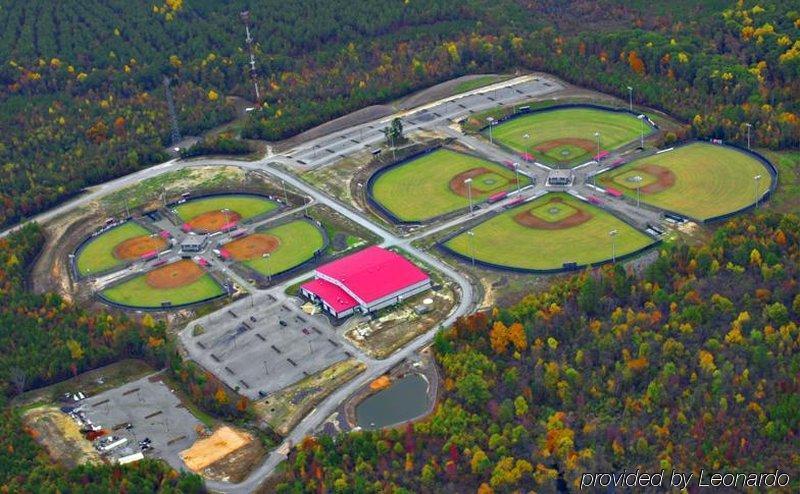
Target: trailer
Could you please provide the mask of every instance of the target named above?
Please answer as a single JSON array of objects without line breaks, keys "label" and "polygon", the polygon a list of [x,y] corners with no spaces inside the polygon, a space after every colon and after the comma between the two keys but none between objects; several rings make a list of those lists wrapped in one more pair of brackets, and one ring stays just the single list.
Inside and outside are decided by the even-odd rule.
[{"label": "trailer", "polygon": [[248,233],[246,229],[242,228],[240,228],[231,232],[229,235],[231,238],[235,238],[240,237]]},{"label": "trailer", "polygon": [[509,209],[514,207],[524,202],[524,198],[522,197],[518,197],[506,203],[505,208]]},{"label": "trailer", "polygon": [[125,444],[129,440],[124,437],[112,441],[100,446],[98,448],[101,453],[106,453],[121,446]]},{"label": "trailer", "polygon": [[606,187],[606,193],[611,196],[614,197],[618,198],[623,196],[622,192],[616,189],[608,187],[607,189]]},{"label": "trailer", "polygon": [[158,251],[156,250],[152,250],[142,254],[140,257],[141,261],[146,262],[156,258],[158,255]]},{"label": "trailer", "polygon": [[133,454],[121,457],[117,459],[117,464],[124,465],[130,463],[137,462],[145,458],[142,452],[138,452]]},{"label": "trailer", "polygon": [[508,196],[508,192],[507,191],[503,191],[491,195],[488,197],[487,202],[491,204],[498,202],[504,199]]}]

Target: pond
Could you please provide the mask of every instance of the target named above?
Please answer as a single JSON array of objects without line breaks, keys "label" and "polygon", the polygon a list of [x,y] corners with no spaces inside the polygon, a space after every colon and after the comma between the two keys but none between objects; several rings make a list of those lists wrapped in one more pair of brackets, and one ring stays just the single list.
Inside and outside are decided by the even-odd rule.
[{"label": "pond", "polygon": [[428,383],[422,375],[413,373],[395,382],[389,387],[370,396],[360,403],[355,409],[357,425],[365,429],[377,429],[401,423],[415,418],[427,412],[429,406],[428,391]]}]

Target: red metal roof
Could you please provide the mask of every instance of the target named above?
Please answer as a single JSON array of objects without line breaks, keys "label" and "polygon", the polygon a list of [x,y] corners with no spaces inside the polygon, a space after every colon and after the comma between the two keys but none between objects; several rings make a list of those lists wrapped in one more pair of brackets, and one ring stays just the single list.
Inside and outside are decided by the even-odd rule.
[{"label": "red metal roof", "polygon": [[376,246],[372,246],[354,254],[318,267],[317,272],[336,280],[367,304],[402,290],[408,287],[428,279],[428,275],[402,256],[396,253]]},{"label": "red metal roof", "polygon": [[359,305],[358,302],[338,286],[323,279],[316,279],[302,285],[303,289],[316,295],[328,304],[335,312],[340,313],[346,310],[351,309]]}]

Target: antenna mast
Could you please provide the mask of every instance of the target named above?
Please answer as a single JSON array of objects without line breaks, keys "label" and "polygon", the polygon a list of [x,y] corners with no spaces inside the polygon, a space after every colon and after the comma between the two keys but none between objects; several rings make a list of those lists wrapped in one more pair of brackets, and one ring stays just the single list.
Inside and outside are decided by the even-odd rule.
[{"label": "antenna mast", "polygon": [[164,75],[163,83],[165,87],[166,97],[171,123],[171,138],[173,146],[177,146],[181,139],[181,136],[173,98],[170,87],[170,78]]},{"label": "antenna mast", "polygon": [[250,67],[249,72],[254,88],[255,95],[257,103],[261,104],[261,97],[258,82],[258,78],[253,46],[254,42],[250,32],[250,15],[249,11],[241,11],[240,17],[245,27],[246,33],[246,37],[245,39],[247,46],[249,57],[249,63]]}]

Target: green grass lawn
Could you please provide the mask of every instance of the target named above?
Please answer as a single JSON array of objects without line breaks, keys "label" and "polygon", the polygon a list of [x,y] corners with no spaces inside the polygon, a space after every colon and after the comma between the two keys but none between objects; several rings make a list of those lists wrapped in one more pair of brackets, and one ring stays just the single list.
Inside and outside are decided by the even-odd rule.
[{"label": "green grass lawn", "polygon": [[307,221],[297,220],[258,232],[273,235],[279,239],[280,243],[276,250],[271,253],[269,259],[259,258],[242,263],[263,275],[274,275],[288,270],[310,259],[316,251],[324,247],[324,237],[320,230],[315,226]]},{"label": "green grass lawn", "polygon": [[123,241],[140,236],[149,235],[153,233],[131,220],[121,225],[113,228],[94,238],[86,244],[77,257],[76,264],[79,273],[85,276],[105,272],[115,267],[123,265],[124,261],[117,259],[113,254],[114,248]]},{"label": "green grass lawn", "polygon": [[[651,238],[621,220],[597,207],[578,200],[567,194],[559,193],[550,193],[529,203],[505,212],[473,227],[474,237],[463,233],[447,242],[446,246],[454,251],[469,257],[473,251],[476,260],[517,268],[545,270],[562,268],[564,262],[575,262],[581,265],[601,262],[612,258],[612,242],[608,232],[615,230],[619,231],[614,240],[616,256],[621,256],[645,247],[654,242]],[[593,218],[577,226],[559,230],[547,230],[528,228],[517,223],[514,219],[515,215],[525,210],[534,210],[537,215],[551,207],[550,200],[558,197],[564,201],[560,204],[565,212],[574,207],[592,213]]]},{"label": "green grass lawn", "polygon": [[[588,108],[566,108],[555,110],[536,112],[516,118],[495,126],[492,130],[493,137],[498,142],[520,153],[528,151],[541,163],[567,166],[574,166],[590,160],[596,151],[596,141],[595,132],[600,132],[600,150],[613,150],[640,137],[642,123],[634,115]],[[575,138],[589,140],[593,145],[590,152],[571,144],[565,143],[544,153],[534,150],[538,145],[557,139]],[[647,125],[643,128],[646,136],[652,129]],[[531,137],[526,140],[523,136],[527,134]]]},{"label": "green grass lawn", "polygon": [[[632,184],[626,187],[624,181],[617,180],[618,176],[629,174],[632,169],[642,165],[653,164],[669,169],[675,176],[674,186],[659,192],[641,194],[641,200],[646,203],[697,219],[703,220],[738,210],[753,203],[755,192],[759,197],[770,188],[771,177],[760,161],[736,149],[707,143],[696,142],[668,152],[636,160],[599,177],[600,184],[613,187],[632,197],[636,197],[636,187]],[[761,175],[756,188],[755,175]]]},{"label": "green grass lawn", "polygon": [[[403,164],[386,172],[373,182],[372,193],[377,201],[401,220],[406,221],[422,221],[470,206],[469,199],[453,192],[450,188],[450,181],[458,174],[477,168],[486,168],[492,172],[473,178],[473,198],[476,203],[497,192],[516,188],[515,172],[492,162],[446,149],[439,149]],[[528,178],[520,174],[520,186],[524,187],[529,183]]]},{"label": "green grass lawn", "polygon": [[277,208],[278,204],[265,198],[253,195],[222,195],[190,200],[175,207],[176,214],[184,221],[188,221],[204,213],[215,211],[219,211],[226,208],[239,214],[243,220],[265,214]]},{"label": "green grass lawn", "polygon": [[113,302],[132,307],[149,308],[156,308],[161,307],[162,302],[169,301],[175,306],[196,302],[217,296],[225,293],[223,289],[210,275],[206,274],[193,283],[175,289],[156,289],[146,283],[146,275],[143,274],[117,285],[113,286],[101,292],[102,296]]}]

